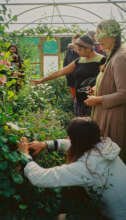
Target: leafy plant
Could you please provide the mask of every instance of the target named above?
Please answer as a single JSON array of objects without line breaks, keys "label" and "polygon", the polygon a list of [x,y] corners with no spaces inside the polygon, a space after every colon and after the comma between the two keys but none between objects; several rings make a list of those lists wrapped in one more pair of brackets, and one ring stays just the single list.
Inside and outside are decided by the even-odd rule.
[{"label": "leafy plant", "polygon": [[[60,188],[50,189],[38,188],[31,185],[23,175],[23,169],[27,159],[18,151],[17,146],[19,140],[22,136],[26,136],[29,141],[36,140],[42,141],[51,139],[64,138],[66,137],[66,126],[73,116],[73,102],[68,89],[64,78],[58,79],[42,85],[35,87],[31,85],[29,80],[34,72],[29,59],[24,60],[23,68],[25,77],[24,78],[23,83],[18,93],[15,88],[16,81],[13,79],[8,79],[11,73],[5,65],[0,66],[0,74],[4,74],[1,72],[5,70],[8,77],[7,83],[0,85],[0,205],[0,216],[2,220],[21,220],[28,220],[37,219],[52,220],[54,216],[58,214],[61,207],[61,199],[62,193]],[[65,154],[63,153],[51,152],[50,154],[46,151],[42,151],[35,160],[44,167],[50,167],[63,164],[65,161]],[[5,30],[8,28],[8,22],[4,25],[0,24],[0,31],[1,35],[0,42],[0,48],[1,52],[6,50],[10,43],[15,42],[18,44],[19,33],[12,33],[8,35]],[[50,30],[50,28],[46,26],[39,26],[34,30],[25,31],[29,34],[34,34],[37,30],[37,33],[43,33],[47,32],[47,34],[50,38],[54,32],[60,33],[69,31],[73,32],[77,30],[75,25],[72,30],[62,29],[58,30]],[[0,21],[3,21],[7,18],[14,20],[18,18],[11,16],[10,12],[8,13],[6,8],[3,4],[3,14],[0,15]],[[80,203],[83,211],[84,207],[81,199]],[[77,207],[80,213],[80,206]],[[8,54],[6,54],[6,58],[8,58]]]}]

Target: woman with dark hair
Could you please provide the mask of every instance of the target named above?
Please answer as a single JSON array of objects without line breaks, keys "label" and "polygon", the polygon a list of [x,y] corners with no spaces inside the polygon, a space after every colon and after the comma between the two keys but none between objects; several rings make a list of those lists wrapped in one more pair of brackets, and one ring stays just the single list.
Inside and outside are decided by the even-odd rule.
[{"label": "woman with dark hair", "polygon": [[99,42],[97,42],[96,36],[96,32],[92,30],[90,31],[88,31],[87,34],[89,36],[93,39],[94,43],[94,50],[98,53],[103,54],[105,57],[105,52],[103,51]]},{"label": "woman with dark hair", "polygon": [[10,51],[11,62],[11,66],[13,66],[13,65],[18,67],[20,70],[22,66],[21,63],[21,58],[19,54],[18,48],[14,45],[10,45],[8,49],[9,53]]},{"label": "woman with dark hair", "polygon": [[[77,51],[80,57],[65,67],[63,69],[53,73],[50,75],[40,80],[32,80],[33,84],[38,84],[46,82],[46,81],[54,79],[59,77],[62,76],[70,74],[74,71],[74,86],[76,91],[75,108],[75,115],[78,116],[90,115],[90,108],[83,104],[83,101],[86,99],[87,95],[87,90],[88,86],[94,86],[95,84],[96,77],[98,74],[100,70],[100,66],[104,64],[105,62],[105,58],[103,55],[99,54],[94,51],[94,44],[92,39],[87,35],[83,35],[76,41]],[[81,96],[80,90],[83,86],[85,89]]]},{"label": "woman with dark hair", "polygon": [[121,44],[121,32],[120,25],[114,20],[105,20],[100,23],[97,28],[97,37],[104,50],[108,53],[108,57],[103,70],[99,75],[97,79],[96,86],[95,96],[91,96],[84,102],[89,106],[94,106],[94,111],[93,109],[92,115],[93,119],[97,122],[103,134],[109,137],[121,147],[123,148],[122,155],[126,161],[126,133],[125,135],[126,129],[126,49]]},{"label": "woman with dark hair", "polygon": [[[74,35],[73,35],[72,39],[72,43],[68,44],[65,56],[63,62],[63,67],[67,66],[69,64],[73,61],[77,59],[79,56],[79,55],[76,50],[76,46],[75,44],[77,39],[79,39],[81,35],[80,34],[76,34]],[[71,94],[73,99],[73,101],[76,96],[74,82],[75,84],[74,73],[73,71],[72,73],[71,73],[67,75],[66,74],[67,84],[70,89]]]},{"label": "woman with dark hair", "polygon": [[18,49],[15,45],[10,45],[8,49],[8,50],[10,53],[10,62],[11,64],[10,69],[12,73],[10,77],[10,79],[13,78],[17,79],[16,80],[15,88],[18,92],[21,87],[24,76],[22,68],[22,63],[20,55]]},{"label": "woman with dark hair", "polygon": [[7,74],[11,64],[10,63],[7,59],[6,57],[6,53],[5,52],[1,52],[0,55],[0,66],[3,66],[3,68],[1,68],[0,73],[0,85],[5,84],[7,81]]},{"label": "woman with dark hair", "polygon": [[[32,184],[38,187],[54,187],[75,186],[79,186],[83,187],[92,200],[94,198],[94,194],[90,193],[95,191],[95,195],[101,196],[101,213],[105,216],[111,219],[116,220],[125,220],[126,214],[126,192],[125,188],[126,176],[126,167],[124,163],[120,160],[119,156],[120,149],[116,143],[112,142],[110,138],[100,138],[100,130],[98,126],[95,122],[88,119],[82,118],[76,118],[71,121],[68,126],[67,133],[69,137],[69,140],[65,139],[61,139],[53,141],[37,142],[33,142],[29,143],[23,137],[19,149],[26,154],[26,157],[30,159],[24,169],[24,174],[29,180]],[[51,150],[66,151],[67,162],[64,165],[46,169],[39,166],[36,162],[32,161],[32,158],[29,154],[29,149],[35,150],[34,155],[45,149]]]}]

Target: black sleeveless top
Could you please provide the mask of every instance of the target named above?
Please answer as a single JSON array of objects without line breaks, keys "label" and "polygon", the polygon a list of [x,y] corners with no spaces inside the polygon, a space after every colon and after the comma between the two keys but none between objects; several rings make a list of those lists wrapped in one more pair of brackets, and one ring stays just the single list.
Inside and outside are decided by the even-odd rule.
[{"label": "black sleeveless top", "polygon": [[93,58],[88,61],[87,61],[85,57],[80,57],[75,60],[76,68],[74,72],[75,85],[74,83],[74,85],[75,89],[79,88],[81,83],[85,80],[91,77],[97,77],[97,76],[100,71],[100,66],[104,64],[106,60],[106,58],[102,55],[98,54],[97,56]]}]

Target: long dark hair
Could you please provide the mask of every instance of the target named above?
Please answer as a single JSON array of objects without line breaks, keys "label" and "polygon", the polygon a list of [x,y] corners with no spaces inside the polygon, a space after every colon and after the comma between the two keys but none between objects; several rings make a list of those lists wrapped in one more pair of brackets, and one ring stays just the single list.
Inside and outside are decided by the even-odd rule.
[{"label": "long dark hair", "polygon": [[12,44],[8,47],[8,51],[10,51],[10,48],[13,47],[16,49],[15,53],[18,57],[19,68],[23,67],[22,66],[22,62],[21,59],[17,46],[16,46]]},{"label": "long dark hair", "polygon": [[70,122],[67,129],[67,133],[69,137],[71,142],[71,146],[67,152],[67,162],[68,164],[73,162],[75,161],[82,156],[85,152],[89,152],[91,149],[95,148],[95,146],[99,141],[100,143],[100,130],[97,124],[93,121],[86,118],[81,117],[77,117]]},{"label": "long dark hair", "polygon": [[107,60],[107,64],[109,61],[118,50],[120,48],[121,44],[121,29],[119,24],[116,20],[112,19],[108,19],[110,20],[105,20],[99,23],[97,27],[97,29],[102,30],[100,31],[105,31],[107,35],[112,37],[115,38],[115,42],[113,50],[112,50],[110,55],[109,56]]}]

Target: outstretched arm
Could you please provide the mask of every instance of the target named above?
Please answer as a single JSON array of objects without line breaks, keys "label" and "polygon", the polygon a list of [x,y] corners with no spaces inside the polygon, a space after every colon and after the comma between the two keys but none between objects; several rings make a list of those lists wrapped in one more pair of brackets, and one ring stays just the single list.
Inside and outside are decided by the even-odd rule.
[{"label": "outstretched arm", "polygon": [[[92,178],[90,174],[82,161],[77,161],[73,163],[69,164],[64,164],[64,165],[51,168],[45,169],[44,168],[39,166],[38,164],[33,161],[32,162],[32,157],[29,156],[28,148],[28,144],[27,140],[24,139],[26,138],[22,138],[21,143],[19,146],[19,150],[26,155],[29,160],[27,163],[27,164],[24,169],[24,173],[25,175],[29,180],[32,184],[38,187],[51,187],[70,186],[75,186],[73,185],[79,186],[84,185],[82,186],[87,186],[92,180]],[[69,140],[61,140],[60,138],[59,142],[61,149],[66,149],[61,145],[64,143],[70,145]],[[49,145],[50,143],[50,148],[52,148],[53,146],[51,147],[51,142],[48,142]]]},{"label": "outstretched arm", "polygon": [[70,164],[65,164],[61,166],[57,166],[52,168],[48,168],[46,169],[42,167],[41,167],[36,163],[33,161],[27,164],[24,169],[24,173],[25,175],[34,186],[41,187],[46,187],[44,188],[51,187],[55,187],[74,186],[81,186],[86,187],[89,185],[93,184],[92,177],[91,175],[82,161],[77,161]]},{"label": "outstretched arm", "polygon": [[43,150],[45,149],[59,151],[67,151],[69,149],[70,145],[70,140],[68,139],[58,139],[54,141],[53,140],[49,141],[45,141],[39,142],[40,141],[35,141],[28,143],[29,148],[28,146],[29,151],[31,148],[34,151],[33,156],[37,155],[39,153]]},{"label": "outstretched arm", "polygon": [[62,69],[53,73],[52,74],[48,76],[43,78],[44,79],[38,80],[34,80],[30,81],[37,85],[38,84],[40,84],[50,80],[52,80],[59,77],[70,74],[71,73],[75,70],[76,66],[75,62],[74,61]]}]

